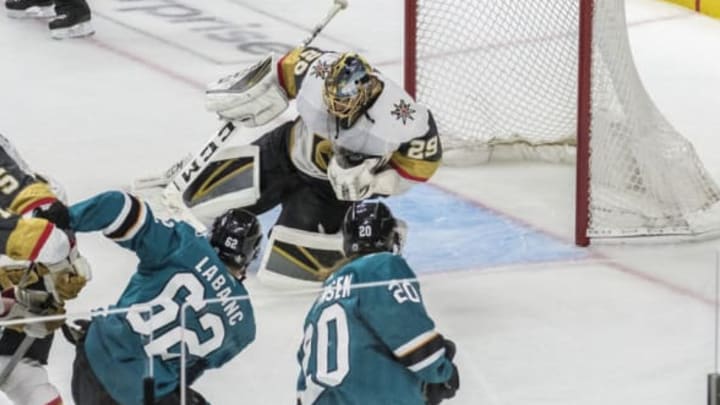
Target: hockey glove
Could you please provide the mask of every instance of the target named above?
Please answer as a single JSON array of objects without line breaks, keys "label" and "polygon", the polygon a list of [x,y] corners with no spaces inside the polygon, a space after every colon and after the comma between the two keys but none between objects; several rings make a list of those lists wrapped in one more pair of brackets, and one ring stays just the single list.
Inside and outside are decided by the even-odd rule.
[{"label": "hockey glove", "polygon": [[[459,388],[460,385],[458,367],[453,363],[452,365],[453,369],[451,376],[447,381],[440,383],[427,383],[423,385],[423,392],[425,396],[427,405],[437,405],[442,401],[454,397],[456,392]],[[451,340],[445,339],[444,344],[446,350],[445,355],[451,362],[455,355],[456,349],[455,344]]]},{"label": "hockey glove", "polygon": [[35,209],[33,213],[34,217],[46,219],[54,224],[59,228],[66,231],[70,229],[70,215],[67,206],[58,200],[46,207],[40,207]]},{"label": "hockey glove", "polygon": [[38,274],[44,278],[47,290],[52,293],[58,298],[62,300],[74,299],[91,278],[91,271],[90,266],[86,259],[80,254],[76,247],[74,247],[67,258],[59,262],[51,264],[37,264]]},{"label": "hockey glove", "polygon": [[[30,290],[23,288],[15,287],[11,289],[7,289],[2,292],[2,297],[6,299],[12,299],[14,302],[5,315],[0,318],[4,320],[26,319],[39,316],[60,315],[64,314],[65,310],[63,306],[54,300],[53,296],[47,292],[43,291]],[[47,336],[64,323],[64,319],[49,321],[31,322],[10,326],[10,328],[25,333],[29,336],[39,338]]]},{"label": "hockey glove", "polygon": [[[11,288],[15,286],[26,286],[34,284],[39,281],[39,277],[35,270],[28,268],[29,263],[25,262],[18,262],[18,265],[11,265],[0,267],[0,286],[3,290]],[[21,282],[24,285],[20,285]]]},{"label": "hockey glove", "polygon": [[90,326],[91,321],[87,319],[76,319],[70,322],[66,322],[62,327],[62,332],[67,341],[74,346],[76,346],[80,343],[84,342],[87,332]]},{"label": "hockey glove", "polygon": [[82,275],[76,274],[69,272],[61,272],[52,276],[55,290],[57,293],[59,298],[63,300],[68,300],[76,298],[87,282],[87,278]]}]

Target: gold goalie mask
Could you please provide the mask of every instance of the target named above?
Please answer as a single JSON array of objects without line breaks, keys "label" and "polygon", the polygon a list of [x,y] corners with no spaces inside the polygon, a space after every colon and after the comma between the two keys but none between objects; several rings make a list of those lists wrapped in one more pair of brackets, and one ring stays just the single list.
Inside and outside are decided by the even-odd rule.
[{"label": "gold goalie mask", "polygon": [[330,114],[338,119],[341,127],[345,129],[352,127],[359,117],[371,106],[373,102],[382,91],[383,85],[365,59],[354,52],[345,53],[331,66],[331,70],[324,82],[323,98]]}]

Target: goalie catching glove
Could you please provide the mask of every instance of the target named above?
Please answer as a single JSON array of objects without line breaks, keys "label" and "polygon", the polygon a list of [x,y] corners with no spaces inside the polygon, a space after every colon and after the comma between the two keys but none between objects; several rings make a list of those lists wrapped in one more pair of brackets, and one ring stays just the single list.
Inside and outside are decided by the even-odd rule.
[{"label": "goalie catching glove", "polygon": [[288,97],[280,87],[274,73],[272,55],[268,57],[242,71],[226,76],[208,85],[206,92],[206,108],[210,111],[217,113],[221,118],[231,121],[238,122],[247,127],[254,127],[266,124],[286,110],[288,106]]}]

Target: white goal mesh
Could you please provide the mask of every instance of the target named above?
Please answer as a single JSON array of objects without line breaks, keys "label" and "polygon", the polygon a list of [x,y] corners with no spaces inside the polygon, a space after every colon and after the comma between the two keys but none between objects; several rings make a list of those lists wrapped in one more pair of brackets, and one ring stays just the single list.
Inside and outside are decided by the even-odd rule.
[{"label": "white goal mesh", "polygon": [[[414,37],[407,40],[410,45],[415,41],[415,90],[417,99],[428,105],[433,112],[446,148],[447,163],[461,164],[499,158],[536,158],[555,161],[575,161],[578,103],[578,70],[580,1],[556,0],[517,1],[475,0],[416,0],[416,27]],[[595,1],[592,23],[592,51],[589,198],[588,237],[612,236],[698,234],[717,228],[718,223],[714,209],[720,198],[720,191],[698,159],[692,145],[673,128],[655,107],[642,85],[635,67],[628,41],[623,0]]]}]

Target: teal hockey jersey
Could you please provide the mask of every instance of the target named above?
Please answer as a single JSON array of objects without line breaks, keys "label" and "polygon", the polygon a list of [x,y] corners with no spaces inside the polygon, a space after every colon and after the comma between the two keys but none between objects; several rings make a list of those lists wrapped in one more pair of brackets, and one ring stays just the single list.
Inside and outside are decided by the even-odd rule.
[{"label": "teal hockey jersey", "polygon": [[451,361],[446,358],[443,337],[435,331],[435,325],[426,312],[415,275],[402,257],[388,253],[377,253],[356,259],[341,268],[325,281],[323,290],[306,317],[304,325],[304,338],[297,355],[301,370],[297,383],[298,399],[302,405],[421,405],[425,403],[421,390],[422,382],[443,382],[449,379],[453,370]]},{"label": "teal hockey jersey", "polygon": [[[207,238],[185,222],[158,219],[154,217],[148,205],[130,194],[119,192],[106,192],[71,206],[71,227],[78,232],[99,231],[122,246],[135,252],[140,261],[115,307],[152,308],[152,315],[135,311],[94,317],[84,343],[89,362],[95,374],[110,395],[123,405],[143,404],[142,380],[149,372],[149,355],[153,360],[156,399],[178,388],[180,377],[180,334],[184,334],[186,344],[188,384],[201,375],[204,370],[219,367],[230,360],[255,339],[255,320],[249,299],[231,300],[237,296],[247,297],[247,290],[230,273],[216,255]],[[186,316],[186,325],[181,325],[181,313],[184,309]],[[205,299],[218,299],[213,303],[205,303]]]}]

